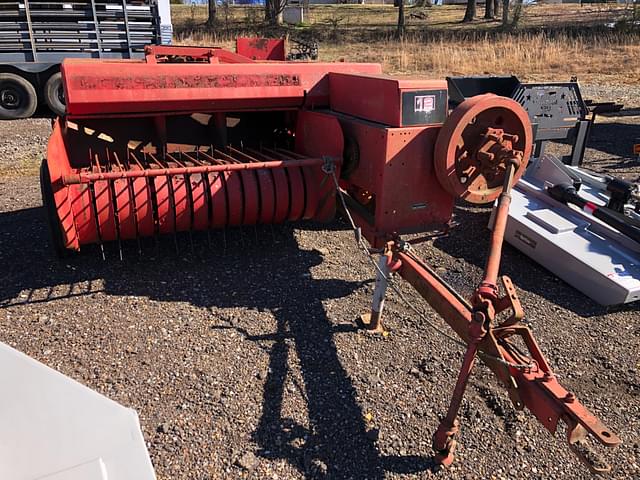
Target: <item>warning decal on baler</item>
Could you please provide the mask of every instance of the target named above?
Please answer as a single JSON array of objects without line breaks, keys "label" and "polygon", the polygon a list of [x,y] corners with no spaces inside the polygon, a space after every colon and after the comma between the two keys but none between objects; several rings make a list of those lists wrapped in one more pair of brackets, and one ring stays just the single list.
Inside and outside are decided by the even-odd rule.
[{"label": "warning decal on baler", "polygon": [[418,90],[414,91],[402,91],[402,126],[442,124],[446,118],[447,108],[447,90]]},{"label": "warning decal on baler", "polygon": [[435,95],[424,95],[422,96],[415,96],[414,101],[414,112],[430,112],[435,109]]}]

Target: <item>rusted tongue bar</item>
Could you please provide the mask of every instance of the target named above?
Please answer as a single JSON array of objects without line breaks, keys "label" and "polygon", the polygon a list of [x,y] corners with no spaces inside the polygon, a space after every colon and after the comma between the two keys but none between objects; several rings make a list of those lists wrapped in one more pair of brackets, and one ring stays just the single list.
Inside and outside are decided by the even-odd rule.
[{"label": "rusted tongue bar", "polygon": [[[555,433],[559,420],[567,424],[567,437],[570,448],[593,473],[609,472],[610,468],[593,450],[587,440],[589,435],[605,447],[614,447],[622,441],[617,436],[576,399],[575,395],[560,385],[528,327],[521,322],[524,314],[511,280],[505,276],[500,279],[506,295],[500,296],[497,284],[501,253],[510,201],[510,191],[516,171],[522,167],[522,151],[503,149],[504,183],[495,212],[488,256],[483,279],[468,303],[416,256],[406,242],[399,239],[389,243],[386,254],[390,259],[388,263],[421,294],[466,343],[467,347],[447,414],[434,434],[433,445],[437,461],[449,466],[453,461],[459,424],[457,416],[467,384],[478,356],[482,359],[506,387],[512,402],[517,409],[527,407],[550,432]],[[525,344],[527,352],[517,345]]]}]

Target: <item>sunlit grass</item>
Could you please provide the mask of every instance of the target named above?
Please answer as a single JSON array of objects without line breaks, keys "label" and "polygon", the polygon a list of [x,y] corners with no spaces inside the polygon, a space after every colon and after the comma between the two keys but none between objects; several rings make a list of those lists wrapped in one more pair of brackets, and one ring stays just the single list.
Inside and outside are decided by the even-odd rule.
[{"label": "sunlit grass", "polygon": [[[591,4],[587,5],[539,5],[526,8],[519,31],[500,34],[500,22],[479,19],[471,24],[461,24],[465,6],[434,7],[420,10],[427,13],[426,19],[411,18],[412,8],[407,9],[407,34],[403,42],[398,42],[394,36],[397,10],[391,6],[341,5],[313,5],[304,25],[270,33],[264,31],[262,7],[238,6],[218,9],[218,27],[210,28],[204,25],[207,14],[206,7],[179,6],[172,8],[177,44],[233,46],[235,37],[241,35],[289,35],[293,38],[304,36],[320,40],[320,59],[329,61],[343,58],[347,61],[380,62],[388,73],[441,77],[445,75],[514,74],[523,79],[543,79],[566,80],[575,75],[583,81],[640,84],[640,33],[610,31],[607,26],[629,14],[628,6],[612,4]],[[482,17],[482,7],[477,11]]]}]

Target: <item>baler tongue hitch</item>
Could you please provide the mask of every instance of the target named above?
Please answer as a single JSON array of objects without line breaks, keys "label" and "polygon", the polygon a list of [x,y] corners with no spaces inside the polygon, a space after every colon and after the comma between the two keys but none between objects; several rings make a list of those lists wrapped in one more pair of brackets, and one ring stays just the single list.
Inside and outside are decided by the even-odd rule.
[{"label": "baler tongue hitch", "polygon": [[[590,447],[585,440],[588,434],[607,447],[617,446],[621,440],[577,401],[575,395],[560,385],[539,348],[529,328],[521,322],[524,313],[511,279],[504,275],[500,279],[505,295],[501,297],[497,286],[500,261],[511,197],[510,193],[517,173],[521,175],[528,158],[527,151],[514,149],[523,130],[511,126],[518,134],[505,133],[503,129],[488,128],[478,131],[477,109],[483,114],[491,103],[490,95],[484,103],[475,98],[462,104],[445,123],[443,130],[448,136],[438,138],[436,151],[449,152],[442,161],[450,173],[441,180],[460,196],[476,203],[498,198],[483,279],[468,302],[414,254],[410,244],[398,238],[387,243],[377,269],[376,284],[368,328],[383,332],[382,317],[385,289],[390,285],[426,323],[439,331],[393,284],[388,274],[396,272],[416,289],[464,341],[455,341],[466,349],[448,410],[433,436],[433,445],[436,461],[447,466],[453,463],[459,424],[457,416],[477,355],[491,369],[506,388],[515,409],[522,410],[526,405],[548,430],[555,433],[559,419],[566,423],[568,444],[575,455],[594,473],[605,473],[611,469]],[[509,339],[518,336],[529,351],[526,355]],[[488,184],[502,180],[501,186],[489,189]],[[509,315],[497,324],[497,316],[505,312]],[[453,117],[457,121],[454,129],[449,123]],[[468,130],[476,132],[475,140]],[[493,115],[505,114],[494,110]],[[473,111],[473,116],[464,114]]]},{"label": "baler tongue hitch", "polygon": [[[543,382],[556,410],[555,416],[548,416],[543,424],[553,432],[559,418],[565,422],[568,429],[567,438],[572,451],[594,473],[603,473],[611,470],[591,449],[584,439],[590,433],[605,446],[616,446],[621,441],[577,401],[573,393],[565,391],[557,382],[549,366],[539,349],[529,329],[521,323],[523,311],[510,278],[504,275],[501,280],[506,293],[504,297],[498,297],[497,278],[510,201],[510,194],[514,172],[521,164],[523,152],[513,152],[512,156],[507,157],[503,188],[496,207],[489,251],[483,280],[472,295],[470,317],[468,343],[449,408],[433,437],[433,446],[438,460],[447,466],[452,463],[456,442],[454,438],[459,428],[457,416],[468,380],[474,367],[476,357],[480,350],[483,359],[505,383],[516,408],[522,409],[524,403],[539,419],[544,409],[542,404],[526,393],[526,389],[519,388],[518,375],[529,375],[528,379]],[[518,334],[524,341],[530,356],[522,355],[507,338]],[[509,310],[513,313],[500,324],[496,324],[496,315],[505,310]]]},{"label": "baler tongue hitch", "polygon": [[[376,269],[376,285],[367,325],[372,332],[384,332],[382,321],[385,291],[389,286],[429,327],[466,349],[448,412],[432,437],[437,460],[448,466],[453,460],[459,426],[457,415],[477,357],[481,358],[502,383],[516,409],[527,407],[552,434],[561,419],[567,426],[569,446],[593,472],[608,471],[587,449],[587,434],[609,448],[621,440],[560,385],[528,327],[522,323],[524,313],[511,279],[498,273],[512,186],[521,178],[532,151],[532,128],[526,111],[513,100],[489,94],[467,99],[449,114],[445,81],[395,79],[381,75],[381,67],[375,64],[262,62],[220,49],[173,48],[149,49],[145,60],[113,64],[106,59],[93,62],[68,60],[62,66],[68,115],[55,123],[41,177],[44,202],[48,209],[54,242],[60,251],[77,250],[88,244],[130,240],[184,232],[309,219],[328,220],[333,217],[338,197],[356,235],[356,240]],[[483,205],[498,199],[483,278],[468,301],[416,255],[412,245],[450,228],[456,199]],[[403,295],[390,276],[394,272],[412,285],[458,336],[445,332]],[[404,240],[406,234],[423,234],[419,239]],[[370,255],[382,253],[377,261]]]}]

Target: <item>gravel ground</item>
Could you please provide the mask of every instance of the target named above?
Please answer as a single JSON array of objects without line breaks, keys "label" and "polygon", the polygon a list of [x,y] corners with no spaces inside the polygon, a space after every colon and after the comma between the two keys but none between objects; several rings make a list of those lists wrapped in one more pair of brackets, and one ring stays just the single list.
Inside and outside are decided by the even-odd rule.
[{"label": "gravel ground", "polygon": [[[356,330],[354,319],[368,309],[372,291],[372,269],[353,246],[353,237],[340,220],[330,225],[302,225],[229,231],[224,250],[222,234],[214,234],[212,250],[198,237],[192,252],[187,238],[180,237],[181,252],[176,254],[170,241],[146,244],[141,258],[130,245],[121,263],[114,248],[107,248],[108,262],[101,261],[96,248],[67,261],[57,261],[51,253],[40,200],[36,166],[45,151],[49,119],[0,123],[0,324],[0,340],[127,406],[137,409],[159,479],[294,478],[533,478],[583,479],[591,477],[569,451],[560,431],[554,438],[527,412],[517,413],[486,367],[476,369],[461,409],[461,433],[457,461],[451,469],[442,470],[432,463],[431,436],[447,406],[462,357],[461,350],[426,327],[391,293],[385,318],[392,334],[375,338]],[[624,439],[622,445],[609,454],[614,466],[612,478],[640,478],[640,326],[635,305],[605,310],[507,245],[502,270],[513,278],[537,339],[567,388]],[[421,253],[450,282],[467,294],[478,283],[486,251],[488,210],[457,208],[460,225],[450,236],[419,248]],[[589,167],[635,178],[640,172],[638,161],[629,157],[631,137],[640,135],[639,117],[600,117],[587,153]],[[608,88],[585,87],[585,97],[607,99]],[[623,102],[637,108],[640,89],[627,88]],[[415,299],[433,321],[444,324],[423,301]],[[407,295],[414,296],[408,285],[400,284]]]}]

